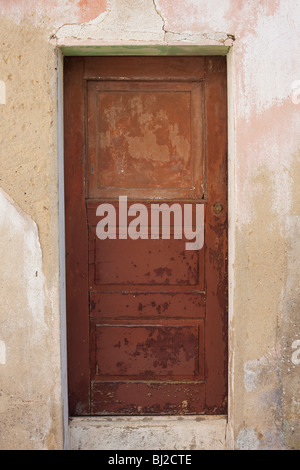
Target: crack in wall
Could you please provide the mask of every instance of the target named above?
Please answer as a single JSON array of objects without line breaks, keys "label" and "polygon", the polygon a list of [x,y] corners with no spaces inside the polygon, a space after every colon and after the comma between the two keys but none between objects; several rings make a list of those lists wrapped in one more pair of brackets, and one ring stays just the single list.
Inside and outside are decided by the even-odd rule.
[{"label": "crack in wall", "polygon": [[166,35],[167,30],[166,32],[165,25],[165,20],[162,14],[159,10],[156,4],[156,0],[153,0],[153,4],[156,12],[161,19],[163,23],[162,28],[162,29]]},{"label": "crack in wall", "polygon": [[[134,42],[139,42],[143,41],[165,43],[176,41],[195,43],[212,41],[221,45],[231,46],[235,38],[233,34],[218,31],[210,32],[181,32],[170,30],[166,28],[166,20],[158,4],[157,0],[153,0],[147,16],[147,11],[142,12],[131,7],[128,3],[124,2],[123,8],[114,0],[108,0],[106,11],[101,13],[97,18],[85,23],[63,23],[52,35],[50,39],[63,42],[65,39],[70,38],[80,41],[87,40],[115,40],[113,41],[128,40]],[[124,18],[123,24],[123,28],[114,29],[120,18]],[[135,22],[139,25],[146,21],[147,28],[141,29],[135,28]],[[161,20],[162,24],[160,26],[155,19],[155,15]],[[150,14],[153,7],[153,15]],[[102,24],[106,21],[105,25]]]},{"label": "crack in wall", "polygon": [[[157,4],[157,0],[153,0],[153,4],[156,12],[162,20],[163,24],[162,29],[164,32],[164,41],[167,41],[166,34],[172,35],[176,35],[179,39],[184,40],[196,40],[196,38],[204,40],[214,40],[219,42],[223,44],[227,41],[231,41],[233,43],[235,40],[235,35],[223,32],[201,33],[194,33],[184,32],[184,33],[176,31],[166,29],[166,21],[164,17]],[[231,43],[226,45],[232,45]]]},{"label": "crack in wall", "polygon": [[[50,39],[57,39],[60,31],[64,28],[66,27],[75,28],[79,28],[79,32],[80,31],[85,27],[92,26],[96,26],[96,27],[103,22],[108,14],[112,11],[111,0],[107,0],[107,9],[103,12],[99,14],[96,18],[87,22],[81,23],[65,23],[58,27],[53,34],[52,34]],[[73,36],[71,37],[77,38],[77,36]]]}]

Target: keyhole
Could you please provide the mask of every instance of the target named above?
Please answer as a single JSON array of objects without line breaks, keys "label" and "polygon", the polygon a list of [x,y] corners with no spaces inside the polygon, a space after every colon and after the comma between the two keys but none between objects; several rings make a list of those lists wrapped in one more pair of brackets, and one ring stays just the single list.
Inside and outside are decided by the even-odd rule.
[{"label": "keyhole", "polygon": [[215,203],[213,207],[214,209],[215,214],[218,214],[222,212],[223,210],[223,205],[220,203]]}]

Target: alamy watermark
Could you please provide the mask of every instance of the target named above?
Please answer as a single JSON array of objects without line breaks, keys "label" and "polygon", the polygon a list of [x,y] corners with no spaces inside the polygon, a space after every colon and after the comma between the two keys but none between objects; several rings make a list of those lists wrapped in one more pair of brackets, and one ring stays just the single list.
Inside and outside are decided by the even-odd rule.
[{"label": "alamy watermark", "polygon": [[[118,216],[115,206],[110,203],[103,203],[98,206],[95,215],[103,218],[97,223],[96,232],[97,237],[102,240],[109,239],[125,239],[129,238],[134,240],[141,239],[160,239],[169,239],[173,236],[175,240],[184,238],[188,240],[185,245],[186,250],[200,250],[204,244],[204,204],[183,204],[175,203],[171,204],[163,203],[154,203],[150,204],[150,209],[145,204],[139,203],[133,203],[128,207],[127,196],[119,196]],[[173,223],[171,223],[171,216],[172,215]]]}]

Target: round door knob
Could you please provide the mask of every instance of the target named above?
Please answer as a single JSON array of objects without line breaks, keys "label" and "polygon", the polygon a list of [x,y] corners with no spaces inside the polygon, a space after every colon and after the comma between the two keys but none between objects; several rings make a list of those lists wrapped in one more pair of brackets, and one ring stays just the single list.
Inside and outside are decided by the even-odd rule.
[{"label": "round door knob", "polygon": [[224,204],[219,203],[215,203],[213,207],[215,214],[218,214],[222,212],[224,208],[223,205]]}]

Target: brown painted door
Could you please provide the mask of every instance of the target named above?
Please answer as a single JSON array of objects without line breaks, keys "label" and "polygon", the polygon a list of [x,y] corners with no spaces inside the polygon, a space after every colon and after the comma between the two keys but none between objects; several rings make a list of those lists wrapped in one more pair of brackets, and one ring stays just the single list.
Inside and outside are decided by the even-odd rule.
[{"label": "brown painted door", "polygon": [[[220,57],[89,57],[65,59],[65,180],[68,360],[69,400],[70,415],[226,414],[227,380],[227,187],[226,60]],[[193,214],[191,230],[199,229],[197,213],[204,217],[204,245],[189,250],[193,233],[185,231],[184,221],[189,209]]]}]

